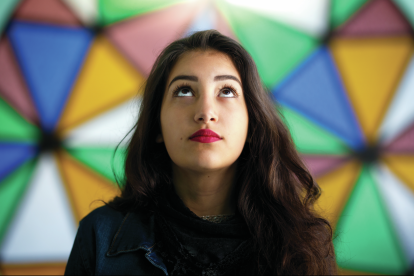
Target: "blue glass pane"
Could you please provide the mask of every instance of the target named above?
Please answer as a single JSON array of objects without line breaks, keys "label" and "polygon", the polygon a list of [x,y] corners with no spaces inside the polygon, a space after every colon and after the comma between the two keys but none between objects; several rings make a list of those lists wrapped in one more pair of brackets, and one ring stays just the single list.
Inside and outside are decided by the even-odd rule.
[{"label": "blue glass pane", "polygon": [[51,132],[58,122],[60,115],[83,61],[90,44],[92,37],[92,33],[84,28],[62,27],[41,24],[18,22],[17,21],[12,23],[9,30],[9,36],[34,100],[37,108],[40,115],[42,127],[46,130]]},{"label": "blue glass pane", "polygon": [[337,72],[329,52],[324,46],[316,51],[283,82],[272,90],[273,95],[278,102],[291,108],[327,130],[335,135],[346,143],[352,148],[356,149],[360,147],[364,144],[364,138]]},{"label": "blue glass pane", "polygon": [[24,163],[35,156],[37,151],[36,147],[34,145],[26,144],[2,143],[0,143],[0,183],[5,177]]}]

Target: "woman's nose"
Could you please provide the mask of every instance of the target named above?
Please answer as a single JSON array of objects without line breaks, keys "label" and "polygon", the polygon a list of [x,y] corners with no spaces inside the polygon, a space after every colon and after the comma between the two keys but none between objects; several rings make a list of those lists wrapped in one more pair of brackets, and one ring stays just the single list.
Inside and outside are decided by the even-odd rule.
[{"label": "woman's nose", "polygon": [[194,120],[198,123],[202,123],[206,124],[212,122],[217,122],[218,120],[217,112],[216,111],[213,97],[205,95],[203,95],[198,99],[197,104]]}]

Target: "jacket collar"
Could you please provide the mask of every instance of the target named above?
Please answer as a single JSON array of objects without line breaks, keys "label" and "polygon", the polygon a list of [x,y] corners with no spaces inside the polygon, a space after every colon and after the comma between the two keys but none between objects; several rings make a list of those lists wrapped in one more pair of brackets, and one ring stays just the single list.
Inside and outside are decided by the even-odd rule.
[{"label": "jacket collar", "polygon": [[150,253],[154,244],[154,216],[145,216],[139,213],[134,213],[130,212],[132,213],[127,213],[118,229],[106,255],[109,257],[118,255],[118,254],[136,251],[140,249],[143,249]]}]

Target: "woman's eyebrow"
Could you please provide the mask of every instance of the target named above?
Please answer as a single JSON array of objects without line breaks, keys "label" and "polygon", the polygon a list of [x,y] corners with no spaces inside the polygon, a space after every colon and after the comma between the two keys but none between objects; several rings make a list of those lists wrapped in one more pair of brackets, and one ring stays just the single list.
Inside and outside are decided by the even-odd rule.
[{"label": "woman's eyebrow", "polygon": [[198,81],[198,77],[194,76],[186,75],[179,75],[174,78],[173,79],[170,83],[168,87],[169,88],[174,81],[181,80]]},{"label": "woman's eyebrow", "polygon": [[236,77],[232,75],[219,75],[214,77],[214,81],[218,81],[230,79],[236,81],[240,84],[241,87],[242,85],[239,79]]},{"label": "woman's eyebrow", "polygon": [[[194,76],[186,75],[179,75],[175,77],[174,77],[168,86],[168,88],[171,86],[174,81],[181,80],[186,80],[198,82],[198,77]],[[241,84],[240,80],[236,77],[232,75],[219,75],[214,77],[214,81],[220,81],[229,79],[232,80],[237,81],[241,86]]]}]

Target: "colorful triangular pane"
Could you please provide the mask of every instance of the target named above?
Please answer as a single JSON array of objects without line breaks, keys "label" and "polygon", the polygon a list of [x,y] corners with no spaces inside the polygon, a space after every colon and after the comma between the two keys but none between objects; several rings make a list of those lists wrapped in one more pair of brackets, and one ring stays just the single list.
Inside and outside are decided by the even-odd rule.
[{"label": "colorful triangular pane", "polygon": [[299,63],[316,47],[317,43],[315,39],[290,27],[281,24],[273,20],[250,11],[236,6],[231,5],[223,1],[219,1],[219,7],[229,22],[237,37],[246,49],[252,56],[255,61],[263,81],[268,87],[272,87],[277,84]]},{"label": "colorful triangular pane", "polygon": [[368,2],[365,6],[360,9],[357,14],[338,30],[338,35],[343,36],[374,36],[381,35],[383,36],[409,34],[411,31],[411,26],[404,16],[392,2],[391,0],[377,0]]},{"label": "colorful triangular pane", "polygon": [[1,180],[0,185],[0,200],[1,204],[0,215],[0,248],[1,246],[1,242],[4,235],[14,214],[16,208],[19,204],[20,200],[24,193],[33,171],[34,166],[34,162],[27,162],[5,178]]},{"label": "colorful triangular pane", "polygon": [[286,107],[278,107],[283,116],[286,124],[290,130],[293,139],[299,152],[305,154],[315,154],[338,155],[349,153],[349,150],[343,142],[328,132],[294,111]]},{"label": "colorful triangular pane", "polygon": [[315,206],[318,213],[325,217],[334,227],[337,222],[340,214],[343,209],[353,187],[361,168],[360,164],[354,161],[350,161],[337,169],[317,178],[316,180],[322,191],[322,193]]},{"label": "colorful triangular pane", "polygon": [[381,126],[380,131],[380,138],[382,143],[387,143],[394,139],[399,135],[403,133],[405,129],[409,128],[410,124],[414,124],[414,110],[413,106],[414,98],[414,58],[412,58],[410,62],[402,80],[394,97],[393,98],[384,120]]},{"label": "colorful triangular pane", "polygon": [[336,227],[336,233],[337,237],[334,242],[338,266],[345,269],[385,274],[401,274],[407,271],[408,267],[394,231],[391,225],[391,221],[384,206],[383,200],[380,195],[375,181],[369,168],[365,167],[362,171]]},{"label": "colorful triangular pane", "polygon": [[320,37],[324,35],[327,30],[328,25],[329,7],[329,2],[332,0],[300,0],[278,1],[260,0],[250,1],[228,0],[226,2],[230,2],[249,10],[256,12],[262,16],[266,17],[304,32],[314,37]]},{"label": "colorful triangular pane", "polygon": [[47,131],[51,132],[54,128],[59,118],[67,97],[72,87],[74,81],[82,64],[90,43],[93,34],[84,28],[68,28],[49,25],[34,24],[21,22],[13,22],[9,30],[9,36],[27,82],[41,119],[42,127]]},{"label": "colorful triangular pane", "polygon": [[40,137],[40,133],[38,129],[33,125],[20,116],[17,112],[2,99],[0,97],[0,141],[8,141],[19,142],[32,143],[36,141]]},{"label": "colorful triangular pane", "polygon": [[15,170],[24,163],[33,158],[36,154],[37,150],[35,146],[27,144],[7,143],[0,143],[0,181],[9,174]]},{"label": "colorful triangular pane", "polygon": [[181,2],[185,2],[185,0],[158,0],[146,1],[124,0],[106,0],[104,1],[99,1],[98,6],[100,14],[100,22],[105,25],[111,24],[118,21],[131,17],[169,7],[170,6]]},{"label": "colorful triangular pane", "polygon": [[47,154],[40,157],[30,183],[18,209],[7,231],[0,249],[2,264],[15,263],[13,264],[56,262],[65,262],[68,258],[76,233],[76,224],[67,198],[66,193],[61,181],[58,169],[51,155]]},{"label": "colorful triangular pane", "polygon": [[335,155],[301,155],[301,158],[309,170],[313,177],[318,177],[330,172],[334,170],[345,163],[346,162],[348,158],[347,156]]},{"label": "colorful triangular pane", "polygon": [[298,68],[293,72],[291,76],[278,86],[272,90],[273,94],[278,102],[295,110],[321,126],[341,139],[354,149],[361,147],[364,143],[364,139],[352,109],[346,96],[341,82],[335,68],[330,55],[327,49],[324,47],[317,51]]},{"label": "colorful triangular pane", "polygon": [[0,40],[0,95],[24,117],[28,120],[34,123],[38,123],[38,116],[33,102],[28,91],[25,81],[22,75],[8,39],[5,37]]},{"label": "colorful triangular pane", "polygon": [[118,106],[84,123],[69,132],[64,142],[69,148],[80,147],[110,147],[115,148],[122,141],[123,145],[127,144],[132,136],[134,127],[137,121],[141,102],[140,99],[134,99]]},{"label": "colorful triangular pane", "polygon": [[4,0],[0,1],[0,34],[2,34],[10,15],[13,11],[15,7],[20,0]]},{"label": "colorful triangular pane", "polygon": [[216,13],[216,23],[215,29],[219,31],[220,33],[233,39],[234,40],[238,41],[238,40],[234,33],[231,29],[228,22],[224,17],[220,11],[219,12],[218,8],[214,7],[214,9]]},{"label": "colorful triangular pane", "polygon": [[394,0],[394,4],[395,3],[399,6],[401,11],[404,13],[411,23],[412,26],[414,26],[414,1],[410,0]]},{"label": "colorful triangular pane", "polygon": [[409,128],[398,137],[394,140],[389,143],[385,148],[387,152],[405,154],[413,154],[414,152],[414,122]]},{"label": "colorful triangular pane", "polygon": [[213,7],[212,6],[208,6],[208,7],[202,10],[195,18],[183,36],[185,37],[190,35],[195,32],[200,31],[206,30],[215,29],[215,24],[217,15]]},{"label": "colorful triangular pane", "polygon": [[331,24],[333,28],[335,28],[344,23],[350,17],[369,0],[349,0],[345,1],[341,0],[332,0],[331,3]]},{"label": "colorful triangular pane", "polygon": [[35,264],[13,265],[15,264],[7,265],[8,264],[2,265],[1,271],[3,275],[64,275],[66,266],[66,262],[62,263],[57,263],[49,264],[51,263],[41,264],[35,263]]},{"label": "colorful triangular pane", "polygon": [[98,1],[100,0],[62,0],[67,6],[73,10],[73,11],[82,22],[87,26],[95,26],[97,25],[98,17]]},{"label": "colorful triangular pane", "polygon": [[399,240],[401,245],[404,249],[407,261],[414,261],[414,235],[412,235],[414,227],[414,192],[410,190],[394,175],[383,165],[375,170],[375,178],[380,188],[381,194],[385,201],[388,210],[394,223],[396,232],[398,233]]},{"label": "colorful triangular pane", "polygon": [[401,76],[407,65],[407,60],[409,60],[413,52],[413,48],[414,44],[411,37],[405,36],[399,37],[385,37],[357,39],[343,38],[338,38],[333,40],[330,47],[355,112],[366,137],[370,143],[375,143],[378,139],[378,131],[382,120],[385,115]]},{"label": "colorful triangular pane", "polygon": [[65,183],[75,210],[76,219],[80,220],[94,209],[105,204],[101,201],[108,202],[116,196],[119,195],[119,189],[113,183],[82,164],[65,152],[61,152],[59,155],[59,163],[61,171],[64,177]]},{"label": "colorful triangular pane", "polygon": [[184,37],[188,36],[194,33],[194,32],[207,30],[214,29],[218,31],[222,34],[227,36],[237,41],[237,39],[234,34],[230,28],[227,21],[225,20],[221,14],[213,4],[209,4],[211,5],[206,5],[206,7],[202,9],[198,16],[197,15],[183,36]]},{"label": "colorful triangular pane", "polygon": [[173,5],[174,6],[159,11],[147,14],[141,16],[112,26],[106,29],[106,32],[115,45],[123,52],[144,75],[148,75],[156,58],[163,48],[173,41],[181,37],[200,8],[199,4],[195,2]]},{"label": "colorful triangular pane", "polygon": [[106,37],[97,37],[91,47],[75,85],[69,98],[58,125],[59,130],[66,130],[74,127],[79,124],[132,98],[138,94],[139,90],[144,82],[144,78],[117,50]]},{"label": "colorful triangular pane", "polygon": [[124,168],[125,148],[118,148],[115,153],[115,148],[91,148],[70,148],[66,150],[76,159],[94,170],[114,183],[122,184],[124,177]]},{"label": "colorful triangular pane", "polygon": [[14,14],[14,19],[22,20],[26,21],[39,22],[53,24],[72,26],[79,26],[80,22],[74,14],[61,1],[51,0],[24,0],[16,10]]},{"label": "colorful triangular pane", "polygon": [[414,156],[408,155],[387,155],[382,158],[382,159],[385,163],[398,178],[401,179],[414,193],[414,176],[413,172],[414,166]]}]

